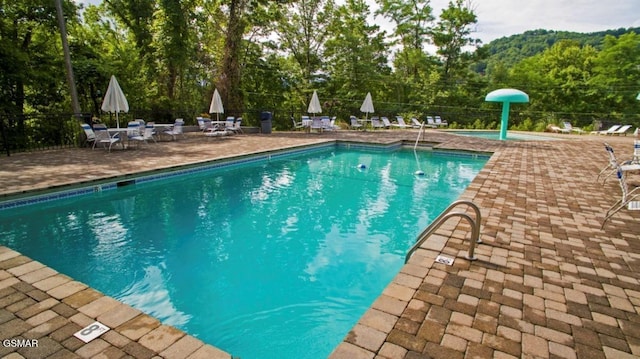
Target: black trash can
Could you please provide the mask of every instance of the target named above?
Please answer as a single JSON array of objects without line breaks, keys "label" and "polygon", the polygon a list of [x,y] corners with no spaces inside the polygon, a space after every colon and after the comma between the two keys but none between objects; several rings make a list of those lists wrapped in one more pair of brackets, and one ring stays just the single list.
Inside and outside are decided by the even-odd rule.
[{"label": "black trash can", "polygon": [[260,116],[261,124],[261,132],[264,134],[270,134],[272,131],[272,113],[267,111],[263,111]]}]

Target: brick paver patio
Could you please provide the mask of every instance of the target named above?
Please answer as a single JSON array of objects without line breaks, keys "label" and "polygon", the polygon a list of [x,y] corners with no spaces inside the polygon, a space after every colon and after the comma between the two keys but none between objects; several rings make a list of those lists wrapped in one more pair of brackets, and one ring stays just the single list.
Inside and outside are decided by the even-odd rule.
[{"label": "brick paver patio", "polygon": [[[452,219],[418,250],[330,356],[334,358],[629,358],[640,356],[640,212],[622,211],[600,231],[604,211],[621,195],[616,180],[610,178],[604,186],[595,182],[596,175],[608,161],[602,142],[608,140],[621,158],[631,155],[633,139],[629,137],[554,135],[559,141],[502,142],[457,136],[437,131],[428,131],[423,140],[435,143],[436,148],[494,152],[493,156],[461,197],[475,202],[482,210],[482,243],[476,248],[477,262],[465,260],[470,226]],[[231,357],[226,354],[100,293],[10,249],[0,247],[0,339],[20,338],[40,340],[37,348],[0,347],[0,354],[12,358],[70,357],[203,358]],[[400,140],[415,141],[416,131],[389,131],[310,134],[277,132],[270,135],[241,135],[223,139],[206,139],[194,133],[179,141],[153,144],[133,150],[105,152],[101,150],[73,149],[18,154],[0,158],[0,200],[76,183],[120,179],[132,174],[216,159],[334,140],[362,141],[387,143]],[[96,320],[116,328],[86,345],[74,337],[73,333]],[[456,259],[451,267],[433,261],[440,253]]]}]

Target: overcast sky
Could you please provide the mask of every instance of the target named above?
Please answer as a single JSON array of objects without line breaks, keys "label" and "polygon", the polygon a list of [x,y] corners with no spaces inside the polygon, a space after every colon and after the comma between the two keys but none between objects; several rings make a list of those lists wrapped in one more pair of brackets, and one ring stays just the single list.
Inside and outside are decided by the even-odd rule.
[{"label": "overcast sky", "polygon": [[[481,39],[484,44],[501,37],[522,33],[528,30],[544,29],[549,30],[562,30],[580,32],[593,32],[612,29],[635,27],[640,27],[640,0],[496,0],[472,0],[472,4],[478,19],[477,28],[474,36]],[[435,17],[440,15],[442,9],[448,5],[449,0],[432,0],[431,2]]]}]

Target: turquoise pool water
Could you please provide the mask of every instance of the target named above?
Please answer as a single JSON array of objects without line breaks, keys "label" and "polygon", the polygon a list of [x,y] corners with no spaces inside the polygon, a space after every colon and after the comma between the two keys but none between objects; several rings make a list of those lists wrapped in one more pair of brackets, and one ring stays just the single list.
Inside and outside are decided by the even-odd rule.
[{"label": "turquoise pool water", "polygon": [[[477,137],[495,140],[499,140],[499,131],[492,131],[474,130],[472,131],[456,130],[447,131],[447,132],[466,136]],[[549,140],[557,140],[551,137],[540,135],[532,134],[514,133],[507,131],[507,140],[515,141],[532,140],[540,140],[544,141]]]},{"label": "turquoise pool water", "polygon": [[[417,234],[463,191],[486,162],[486,158],[477,159],[418,151],[418,163],[412,151],[398,150],[390,152],[357,151],[331,147],[294,157],[233,166],[156,181],[130,185],[111,190],[35,205],[0,211],[0,242],[186,332],[243,359],[262,358],[325,358],[343,338],[403,265],[404,256]],[[422,179],[412,175],[418,167],[427,174]]]}]

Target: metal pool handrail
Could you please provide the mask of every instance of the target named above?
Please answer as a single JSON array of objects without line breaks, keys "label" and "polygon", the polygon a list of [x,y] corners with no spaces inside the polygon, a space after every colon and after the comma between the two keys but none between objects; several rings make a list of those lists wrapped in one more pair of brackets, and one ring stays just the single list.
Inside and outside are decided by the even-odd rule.
[{"label": "metal pool handrail", "polygon": [[414,147],[414,153],[416,149],[420,138],[420,136],[424,134],[424,128],[425,124],[423,121],[422,123],[419,130],[418,135],[415,142]]},{"label": "metal pool handrail", "polygon": [[[464,200],[459,200],[454,202],[448,207],[427,227],[418,236],[416,242],[409,250],[405,258],[405,263],[407,263],[411,256],[428,238],[432,234],[448,219],[456,216],[467,220],[472,227],[471,240],[467,256],[464,257],[472,261],[478,259],[474,256],[475,246],[476,243],[482,243],[480,236],[481,214],[477,205],[470,201]],[[466,205],[472,208],[475,213],[475,221],[469,214],[462,212],[450,212],[456,207],[462,205]]]}]

